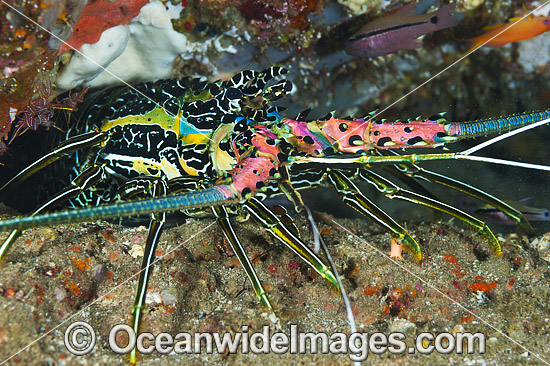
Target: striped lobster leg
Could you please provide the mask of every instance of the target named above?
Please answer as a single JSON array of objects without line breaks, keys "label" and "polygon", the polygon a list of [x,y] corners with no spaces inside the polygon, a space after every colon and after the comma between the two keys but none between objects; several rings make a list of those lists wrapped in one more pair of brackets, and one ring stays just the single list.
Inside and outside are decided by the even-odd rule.
[{"label": "striped lobster leg", "polygon": [[[409,126],[408,124],[392,125],[392,127],[398,126],[397,130],[406,132],[397,132],[396,136],[414,135],[414,128],[428,131],[432,130],[436,133],[419,136],[415,136],[405,142],[413,145],[409,147],[435,146],[450,142],[502,132],[541,122],[550,118],[550,109],[532,112],[518,113],[510,115],[470,121],[450,123],[444,120],[442,115],[436,115],[425,121],[412,121],[417,126]],[[453,189],[476,198],[497,208],[514,221],[519,229],[529,234],[534,232],[533,228],[520,212],[501,200],[481,190],[454,179],[424,169],[417,165],[412,160],[407,163],[395,165],[396,169],[411,177],[439,184]],[[381,142],[378,138],[377,142],[379,150],[402,147],[394,136]],[[381,131],[383,125],[377,125],[376,130]],[[394,150],[392,153],[398,155]]]},{"label": "striped lobster leg", "polygon": [[491,205],[501,211],[513,221],[519,229],[528,234],[534,233],[534,230],[529,222],[525,218],[522,213],[505,202],[477,188],[457,180],[425,169],[415,164],[399,164],[394,168],[400,173],[416,179],[420,179],[448,187],[473,197]]},{"label": "striped lobster leg", "polygon": [[[70,185],[59,192],[35,210],[30,216],[34,216],[38,214],[44,213],[66,202],[92,187],[96,183],[104,178],[104,172],[103,168],[95,165],[86,169],[73,180]],[[10,248],[17,238],[23,233],[23,229],[14,229],[4,241],[0,247],[0,261],[4,258]]]},{"label": "striped lobster leg", "polygon": [[252,265],[252,264],[245,251],[231,224],[227,210],[224,206],[211,207],[218,224],[224,233],[238,259],[246,273],[258,298],[262,304],[273,311],[273,308],[267,296],[267,293],[264,288]]},{"label": "striped lobster leg", "polygon": [[314,252],[319,253],[321,240],[319,231],[310,210],[305,204],[299,192],[295,188],[291,182],[291,177],[287,165],[282,165],[279,169],[280,179],[278,179],[278,185],[280,189],[293,204],[296,211],[304,215],[310,227],[310,229],[313,235],[314,243]]},{"label": "striped lobster leg", "polygon": [[426,206],[445,213],[457,218],[469,225],[474,230],[482,234],[492,247],[495,254],[500,256],[501,252],[500,243],[486,224],[482,221],[458,209],[428,197],[401,188],[385,178],[377,174],[365,169],[360,169],[357,173],[358,177],[363,180],[374,185],[378,190],[391,199],[395,198],[407,201]]},{"label": "striped lobster leg", "polygon": [[328,266],[324,264],[321,260],[308,246],[280,221],[274,213],[256,198],[252,197],[245,202],[244,207],[251,215],[275,237],[288,247],[313,269],[323,278],[327,280],[339,289],[337,279]]},{"label": "striped lobster leg", "polygon": [[61,158],[79,150],[89,147],[97,146],[108,141],[108,135],[104,133],[92,131],[69,139],[63,142],[57,147],[23,170],[3,186],[0,190],[0,201],[3,201],[9,193],[21,183],[38,171]]},{"label": "striped lobster leg", "polygon": [[437,200],[438,198],[428,189],[418,182],[418,180],[411,176],[406,173],[405,164],[392,166],[387,165],[381,166],[381,168],[396,177],[399,181],[407,186],[411,190],[424,196]]},{"label": "striped lobster leg", "polygon": [[[166,212],[151,213],[151,220],[149,225],[148,234],[144,251],[144,255],[139,273],[138,284],[132,308],[133,321],[132,322],[132,327],[135,334],[139,334],[139,328],[141,323],[147,290],[147,286],[153,269],[156,248],[163,230],[166,219]],[[160,196],[165,196],[167,191],[167,183],[161,179],[147,179],[137,178],[127,182],[126,187],[122,187],[122,192],[126,189],[130,196],[136,194],[136,185],[143,187],[144,192],[153,198]],[[137,353],[135,347],[130,353],[130,362],[135,365],[137,358]],[[120,195],[125,198],[123,193]]]},{"label": "striped lobster leg", "polygon": [[332,169],[328,171],[328,179],[335,188],[342,199],[345,203],[356,210],[363,215],[382,225],[385,229],[391,233],[393,239],[403,244],[412,252],[415,259],[420,262],[422,258],[421,250],[419,245],[402,226],[401,226],[360,192],[353,182],[340,171]]},{"label": "striped lobster leg", "polygon": [[[21,183],[40,170],[61,158],[84,148],[96,146],[108,140],[108,135],[94,131],[76,136],[65,141],[48,153],[23,170],[0,188],[0,202]],[[64,203],[77,196],[91,187],[100,180],[105,178],[105,173],[103,168],[94,165],[87,168],[74,179],[69,186],[60,191],[47,201],[40,205],[29,217],[44,213]],[[0,247],[0,260],[4,258],[10,248],[15,241],[22,233],[23,229],[14,229],[4,241]]]}]

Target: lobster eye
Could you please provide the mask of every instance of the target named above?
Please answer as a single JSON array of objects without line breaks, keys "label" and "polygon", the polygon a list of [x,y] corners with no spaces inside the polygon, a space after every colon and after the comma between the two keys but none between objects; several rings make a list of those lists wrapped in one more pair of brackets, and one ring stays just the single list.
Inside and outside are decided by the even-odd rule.
[{"label": "lobster eye", "polygon": [[234,87],[229,87],[231,88],[228,88],[225,95],[227,99],[235,100],[240,99],[242,96],[242,92],[238,89]]},{"label": "lobster eye", "polygon": [[545,26],[546,25],[550,24],[550,20],[549,19],[545,19],[544,22]]}]

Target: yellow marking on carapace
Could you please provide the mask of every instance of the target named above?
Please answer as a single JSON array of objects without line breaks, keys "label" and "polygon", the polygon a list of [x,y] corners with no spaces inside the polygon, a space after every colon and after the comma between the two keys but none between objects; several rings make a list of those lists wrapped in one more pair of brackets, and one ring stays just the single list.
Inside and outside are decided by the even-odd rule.
[{"label": "yellow marking on carapace", "polygon": [[144,175],[148,176],[152,176],[151,173],[148,169],[153,169],[157,171],[158,173],[153,176],[160,176],[160,174],[162,167],[161,165],[157,163],[153,163],[145,161],[145,160],[140,159],[138,160],[134,160],[132,166],[134,170]]},{"label": "yellow marking on carapace", "polygon": [[172,179],[180,176],[181,175],[179,171],[174,165],[170,163],[167,159],[163,158],[161,161],[162,170],[168,179]]},{"label": "yellow marking on carapace", "polygon": [[177,116],[171,116],[164,110],[158,107],[144,115],[130,115],[113,120],[105,121],[100,130],[106,131],[116,126],[123,126],[132,124],[149,125],[158,125],[166,130],[173,131],[179,135],[180,120],[181,116],[181,110]]},{"label": "yellow marking on carapace", "polygon": [[179,160],[180,164],[186,173],[191,176],[199,176],[199,175],[198,171],[188,166],[183,158],[179,158]]},{"label": "yellow marking on carapace", "polygon": [[222,150],[218,148],[215,153],[215,160],[214,169],[219,172],[222,171],[228,171],[233,169],[237,162],[236,161],[232,156],[225,151]]},{"label": "yellow marking on carapace", "polygon": [[189,145],[208,144],[209,140],[210,140],[209,136],[205,134],[198,133],[196,134],[189,134],[181,136],[180,137],[180,141],[181,139],[183,145]]},{"label": "yellow marking on carapace", "polygon": [[199,94],[192,93],[188,94],[185,98],[185,102],[189,103],[197,100],[206,101],[210,99],[212,99],[212,94],[210,94],[210,92],[206,90],[202,90]]}]

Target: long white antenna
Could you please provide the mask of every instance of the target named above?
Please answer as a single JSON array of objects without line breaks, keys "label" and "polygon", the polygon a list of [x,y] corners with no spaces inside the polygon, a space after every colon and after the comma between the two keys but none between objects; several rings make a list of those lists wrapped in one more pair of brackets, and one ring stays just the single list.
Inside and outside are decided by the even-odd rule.
[{"label": "long white antenna", "polygon": [[527,163],[513,161],[495,158],[483,157],[467,155],[460,153],[456,155],[456,159],[461,160],[477,161],[509,166],[513,166],[518,167],[537,170],[550,171],[550,166]]}]

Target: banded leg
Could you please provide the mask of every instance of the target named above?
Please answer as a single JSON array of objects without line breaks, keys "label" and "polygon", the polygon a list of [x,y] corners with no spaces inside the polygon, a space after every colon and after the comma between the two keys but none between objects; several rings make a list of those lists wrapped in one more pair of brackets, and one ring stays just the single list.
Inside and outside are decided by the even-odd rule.
[{"label": "banded leg", "polygon": [[300,238],[300,233],[293,219],[288,213],[285,207],[279,205],[275,205],[270,207],[271,210],[277,217],[281,222],[284,225],[297,237]]},{"label": "banded leg", "polygon": [[448,187],[473,197],[491,205],[503,213],[516,223],[517,227],[528,234],[534,234],[534,229],[521,212],[511,206],[503,201],[475,187],[469,185],[460,181],[425,169],[415,164],[412,163],[408,164],[396,164],[395,169],[413,178],[420,179]]},{"label": "banded leg", "polygon": [[394,176],[407,186],[413,191],[427,197],[437,200],[438,198],[431,192],[421,184],[418,181],[396,166],[392,165],[384,165],[380,167]]},{"label": "banded leg", "polygon": [[416,260],[420,262],[422,258],[420,246],[410,235],[407,231],[394,220],[360,192],[358,188],[341,172],[333,170],[328,170],[328,178],[337,191],[340,196],[345,203],[356,210],[363,215],[378,223],[391,233],[393,239],[405,245],[413,254]]},{"label": "banded leg", "polygon": [[507,216],[515,222],[518,228],[529,234],[534,234],[534,229],[521,212],[511,206],[503,201],[475,187],[469,185],[457,180],[420,168],[417,172],[413,172],[412,176],[417,177],[421,177],[430,181],[459,191],[487,203],[501,211]]},{"label": "banded leg", "polygon": [[278,181],[279,186],[286,196],[293,204],[297,212],[305,215],[311,231],[313,235],[314,248],[314,252],[318,253],[320,249],[321,243],[320,233],[314,220],[310,210],[305,204],[300,194],[293,186],[291,182],[290,174],[287,167],[283,165],[279,170],[281,177]]},{"label": "banded leg", "polygon": [[338,289],[340,288],[335,276],[331,271],[308,246],[304,243],[295,235],[274,215],[272,211],[256,198],[252,197],[244,203],[244,208],[253,215],[252,216],[274,236],[285,244],[305,262],[309,265],[323,278],[329,281]]},{"label": "banded leg", "polygon": [[229,242],[239,261],[243,267],[252,285],[255,292],[261,303],[269,308],[273,311],[273,308],[269,301],[267,294],[249,259],[229,220],[229,217],[226,208],[223,206],[212,207],[212,211],[216,217],[218,225],[220,226],[226,238]]},{"label": "banded leg", "polygon": [[73,137],[63,142],[57,147],[23,170],[3,186],[0,190],[0,201],[3,201],[7,195],[9,193],[19,184],[27,179],[39,170],[56,161],[62,157],[87,147],[96,146],[108,140],[107,134],[94,131]]},{"label": "banded leg", "polygon": [[492,247],[495,254],[500,256],[501,252],[500,243],[486,224],[482,221],[462,211],[451,206],[433,199],[401,188],[385,178],[368,170],[362,169],[358,171],[358,176],[363,180],[374,185],[378,190],[391,199],[395,198],[411,202],[429,207],[445,213],[457,218],[470,226],[474,230],[483,235]]},{"label": "banded leg", "polygon": [[[71,182],[71,184],[56,194],[50,199],[37,208],[30,216],[34,216],[38,214],[46,212],[74,198],[91,187],[99,181],[105,178],[104,168],[95,165],[86,169]],[[24,230],[14,229],[0,247],[0,260],[4,258],[8,250],[15,241],[23,232]]]},{"label": "banded leg", "polygon": [[[132,327],[135,334],[139,334],[139,329],[141,322],[146,295],[148,282],[153,269],[152,264],[155,258],[155,251],[164,228],[164,224],[166,219],[166,214],[164,212],[151,214],[151,219],[142,262],[139,274],[138,285],[132,309],[133,318]],[[147,193],[153,197],[162,196],[166,195],[167,187],[166,182],[160,179],[148,179],[138,178],[128,182],[122,187],[122,191],[126,190],[129,196],[144,192],[149,184],[150,189]],[[130,354],[130,362],[135,365],[137,357],[135,347]]]}]

